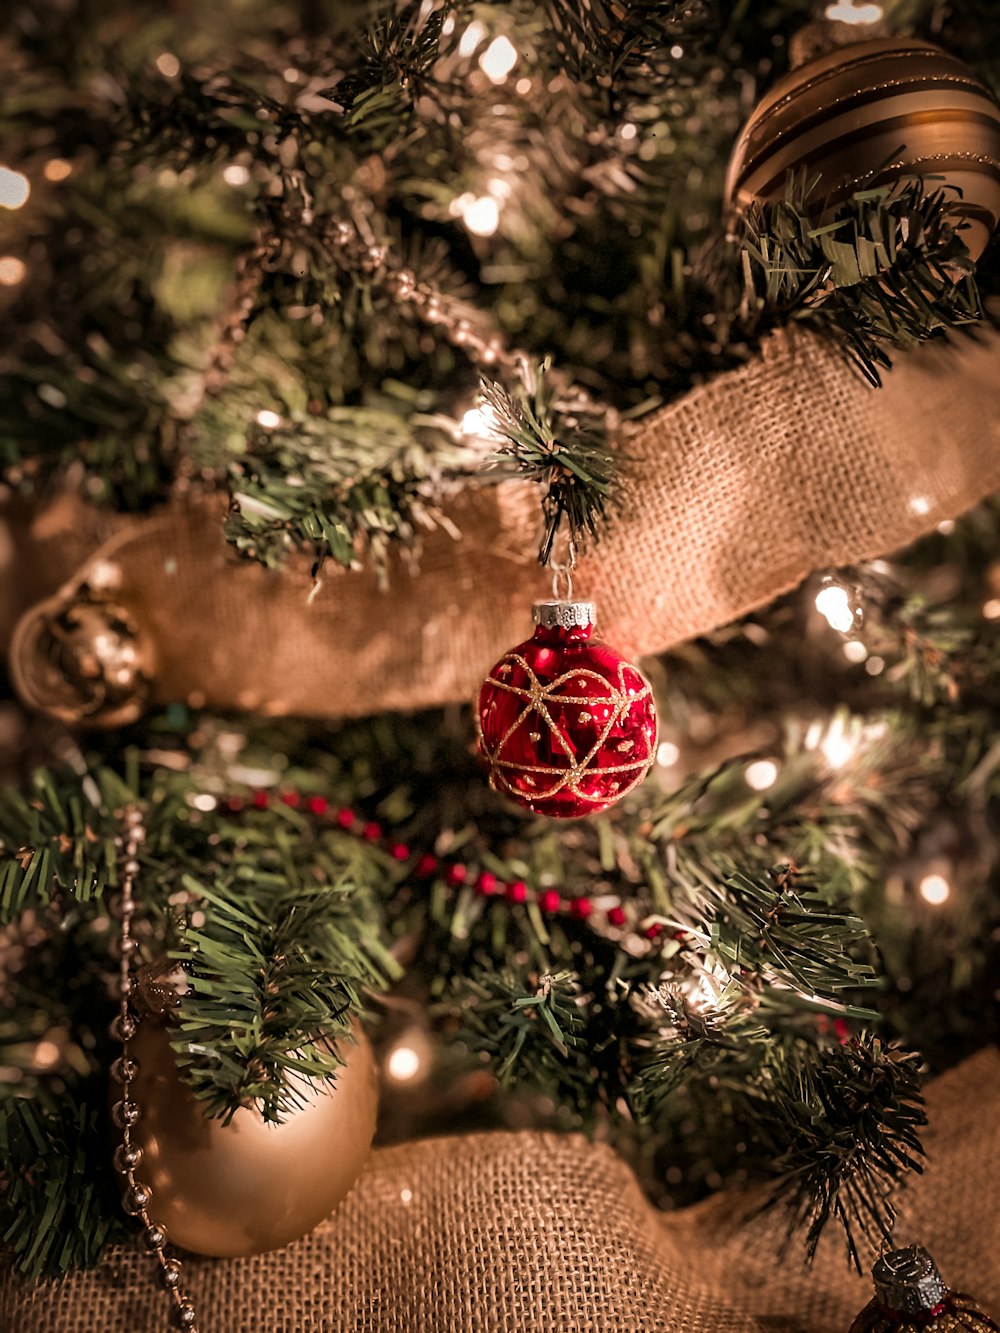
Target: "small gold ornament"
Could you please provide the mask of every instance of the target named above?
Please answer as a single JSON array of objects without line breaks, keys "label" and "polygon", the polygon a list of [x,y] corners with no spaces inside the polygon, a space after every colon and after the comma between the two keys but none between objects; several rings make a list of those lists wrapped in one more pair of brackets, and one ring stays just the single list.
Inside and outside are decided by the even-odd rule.
[{"label": "small gold ornament", "polygon": [[979,1309],[970,1297],[949,1290],[929,1253],[919,1245],[887,1252],[875,1263],[872,1272],[876,1295],[852,1323],[849,1333],[997,1333],[997,1325]]},{"label": "small gold ornament", "polygon": [[1000,215],[1000,107],[967,64],[930,43],[912,38],[892,37],[862,41],[822,53],[783,77],[758,104],[736,142],[729,164],[725,194],[730,209],[738,214],[753,204],[782,200],[789,172],[819,177],[816,197],[832,208],[858,190],[918,175],[931,191],[944,188],[955,198],[951,210],[972,259],[983,253]]},{"label": "small gold ornament", "polygon": [[151,643],[129,611],[114,601],[94,594],[86,586],[74,593],[62,593],[30,609],[17,624],[11,645],[10,666],[14,686],[26,706],[67,724],[111,728],[129,724],[142,714],[148,700],[155,671],[155,656]]},{"label": "small gold ornament", "polygon": [[166,1029],[147,1020],[129,1045],[139,1068],[133,1083],[135,1101],[142,1111],[132,1136],[142,1151],[140,1174],[152,1193],[154,1214],[174,1244],[200,1254],[230,1258],[278,1249],[308,1233],[342,1201],[360,1173],[369,1153],[376,1122],[378,1094],[375,1064],[370,1045],[360,1029],[355,1030],[356,1043],[342,1046],[346,1059],[331,1087],[302,1088],[303,1104],[278,1125],[266,1123],[254,1108],[239,1108],[228,1125],[206,1117],[200,1103],[179,1076]]}]

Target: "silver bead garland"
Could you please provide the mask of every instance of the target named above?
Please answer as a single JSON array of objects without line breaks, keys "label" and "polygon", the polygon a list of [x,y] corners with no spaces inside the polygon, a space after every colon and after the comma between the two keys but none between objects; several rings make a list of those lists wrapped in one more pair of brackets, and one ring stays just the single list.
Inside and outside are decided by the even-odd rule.
[{"label": "silver bead garland", "polygon": [[141,1118],[141,1108],[133,1096],[133,1083],[139,1071],[138,1063],[130,1053],[130,1043],[139,1029],[139,1019],[131,1010],[130,999],[135,983],[134,961],[138,944],[132,933],[132,922],[136,907],[134,891],[139,870],[138,851],[146,835],[142,811],[131,805],[124,812],[122,833],[118,840],[121,856],[121,890],[114,907],[120,922],[117,953],[119,961],[119,1012],[112,1025],[112,1035],[122,1042],[122,1054],[111,1065],[111,1077],[121,1086],[121,1096],[112,1109],[112,1119],[121,1132],[121,1141],[114,1154],[114,1166],[122,1181],[122,1207],[129,1216],[138,1219],[143,1228],[145,1241],[160,1267],[162,1281],[173,1302],[176,1326],[190,1333],[197,1333],[197,1316],[194,1306],[184,1291],[180,1263],[166,1254],[167,1236],[165,1230],[151,1215],[152,1189],[135,1175],[142,1161],[142,1150],[133,1138],[133,1130]]},{"label": "silver bead garland", "polygon": [[429,326],[438,326],[452,344],[463,349],[473,364],[483,367],[504,366],[512,369],[526,359],[526,353],[508,350],[499,331],[485,327],[485,317],[478,310],[437,290],[428,283],[419,280],[412,270],[398,265],[385,245],[366,238],[355,221],[339,217],[328,225],[326,234],[336,256],[344,266],[378,278],[396,300],[412,306],[421,320]]}]

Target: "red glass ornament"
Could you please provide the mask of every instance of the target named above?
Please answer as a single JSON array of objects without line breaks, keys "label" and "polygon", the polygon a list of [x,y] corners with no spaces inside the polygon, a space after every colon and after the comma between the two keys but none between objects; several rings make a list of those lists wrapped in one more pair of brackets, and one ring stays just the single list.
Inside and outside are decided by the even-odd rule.
[{"label": "red glass ornament", "polygon": [[656,714],[650,686],[638,669],[615,650],[594,637],[594,604],[575,600],[538,603],[534,609],[537,627],[532,638],[509,651],[492,669],[481,689],[478,704],[480,750],[489,767],[491,785],[535,813],[561,818],[573,818],[607,809],[640,782],[653,762],[656,748]]}]

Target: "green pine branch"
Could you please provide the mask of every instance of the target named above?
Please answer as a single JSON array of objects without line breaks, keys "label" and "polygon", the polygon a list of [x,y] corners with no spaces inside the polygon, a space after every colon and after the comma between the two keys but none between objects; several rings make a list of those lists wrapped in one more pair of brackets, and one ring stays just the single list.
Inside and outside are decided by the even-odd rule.
[{"label": "green pine branch", "polygon": [[225,523],[226,538],[241,551],[269,566],[280,566],[290,550],[304,546],[347,567],[359,568],[363,555],[382,566],[390,543],[414,544],[421,533],[441,523],[440,501],[447,473],[469,468],[470,452],[457,446],[440,421],[416,415],[406,418],[390,410],[334,408],[323,418],[304,418],[274,429],[252,428],[246,449],[229,462],[230,510]]},{"label": "green pine branch", "polygon": [[70,1268],[95,1266],[108,1243],[124,1234],[121,1210],[108,1155],[106,1124],[100,1106],[104,1083],[99,1090],[92,1089],[85,1100],[74,1090],[45,1105],[25,1099],[6,1104],[0,1120],[0,1163],[3,1169],[4,1188],[0,1211],[1,1233],[22,1275],[31,1278],[56,1275]]},{"label": "green pine branch", "polygon": [[508,966],[499,971],[473,964],[467,970],[457,968],[452,978],[454,998],[449,1008],[461,1022],[460,1035],[472,1053],[485,1057],[502,1086],[512,1088],[522,1085],[579,1106],[584,1113],[592,1116],[597,1089],[592,1074],[592,1054],[584,1034],[585,1022],[579,978],[570,970],[539,974]]},{"label": "green pine branch", "polygon": [[926,192],[922,181],[905,178],[896,185],[856,192],[828,221],[817,221],[825,213],[820,181],[800,175],[789,177],[784,199],[777,204],[751,207],[742,219],[737,240],[742,258],[744,317],[758,324],[792,318],[805,319],[840,336],[867,377],[877,386],[880,368],[891,366],[886,347],[906,348],[926,339],[935,332],[977,321],[983,313],[971,263],[955,216],[956,196],[944,189]]},{"label": "green pine branch", "polygon": [[548,563],[564,521],[569,541],[578,546],[599,537],[614,501],[617,463],[609,442],[607,422],[585,402],[560,402],[549,362],[544,361],[532,372],[526,372],[523,382],[511,391],[497,382],[483,381],[481,390],[484,403],[492,414],[491,429],[506,439],[497,456],[498,476],[508,475],[511,470],[543,487],[544,532],[538,555],[542,564]]},{"label": "green pine branch", "polygon": [[290,820],[284,826],[270,818],[260,828],[228,827],[212,857],[217,869],[211,881],[193,869],[180,881],[191,898],[172,956],[184,967],[187,988],[178,1010],[179,1027],[171,1038],[179,1063],[209,1113],[227,1118],[241,1105],[254,1104],[267,1120],[280,1120],[302,1101],[303,1080],[333,1080],[344,1056],[337,1043],[351,1040],[351,1029],[363,1010],[366,993],[383,990],[401,971],[380,940],[381,919],[373,893],[378,874],[374,858],[358,858],[353,840],[333,833],[318,842],[302,838],[303,827]]},{"label": "green pine branch", "polygon": [[787,1097],[771,1096],[764,1087],[760,1094],[767,1102],[764,1134],[775,1150],[774,1168],[778,1178],[771,1192],[770,1203],[784,1203],[789,1210],[789,1233],[804,1232],[810,1257],[830,1219],[837,1219],[844,1229],[850,1261],[859,1272],[862,1268],[861,1237],[871,1250],[891,1238],[896,1212],[897,1188],[909,1173],[922,1170],[921,1127],[927,1122],[919,1091],[919,1058],[884,1044],[878,1037],[862,1036],[851,1042],[827,1048],[818,1059],[803,1059],[800,1050],[782,1071]]}]

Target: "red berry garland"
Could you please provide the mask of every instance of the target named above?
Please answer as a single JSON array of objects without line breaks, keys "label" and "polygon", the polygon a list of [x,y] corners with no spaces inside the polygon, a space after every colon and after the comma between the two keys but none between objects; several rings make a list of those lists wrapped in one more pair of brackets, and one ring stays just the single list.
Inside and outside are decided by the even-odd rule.
[{"label": "red berry garland", "polygon": [[[630,918],[621,903],[611,903],[598,909],[591,900],[581,896],[563,898],[558,890],[550,888],[534,890],[523,880],[503,881],[490,870],[472,871],[461,861],[439,858],[431,852],[416,853],[406,844],[388,837],[375,821],[366,821],[350,808],[331,806],[325,797],[287,790],[281,792],[259,789],[246,796],[231,795],[222,799],[223,808],[230,813],[237,814],[248,809],[263,811],[277,804],[327,820],[355,837],[381,845],[392,859],[401,864],[416,857],[408,874],[419,880],[437,880],[456,892],[473,888],[479,897],[501,899],[513,905],[535,905],[547,916],[565,914],[582,923],[595,916],[617,930],[629,929]],[[641,921],[632,916],[630,924],[649,940],[657,938],[663,928],[657,925],[641,930]]]},{"label": "red berry garland", "polygon": [[638,669],[614,649],[594,638],[594,605],[583,601],[552,601],[535,604],[536,629],[533,637],[511,650],[493,667],[479,694],[480,749],[488,764],[491,785],[535,813],[570,819],[607,809],[641,781],[655,758],[656,716],[650,686]]}]

